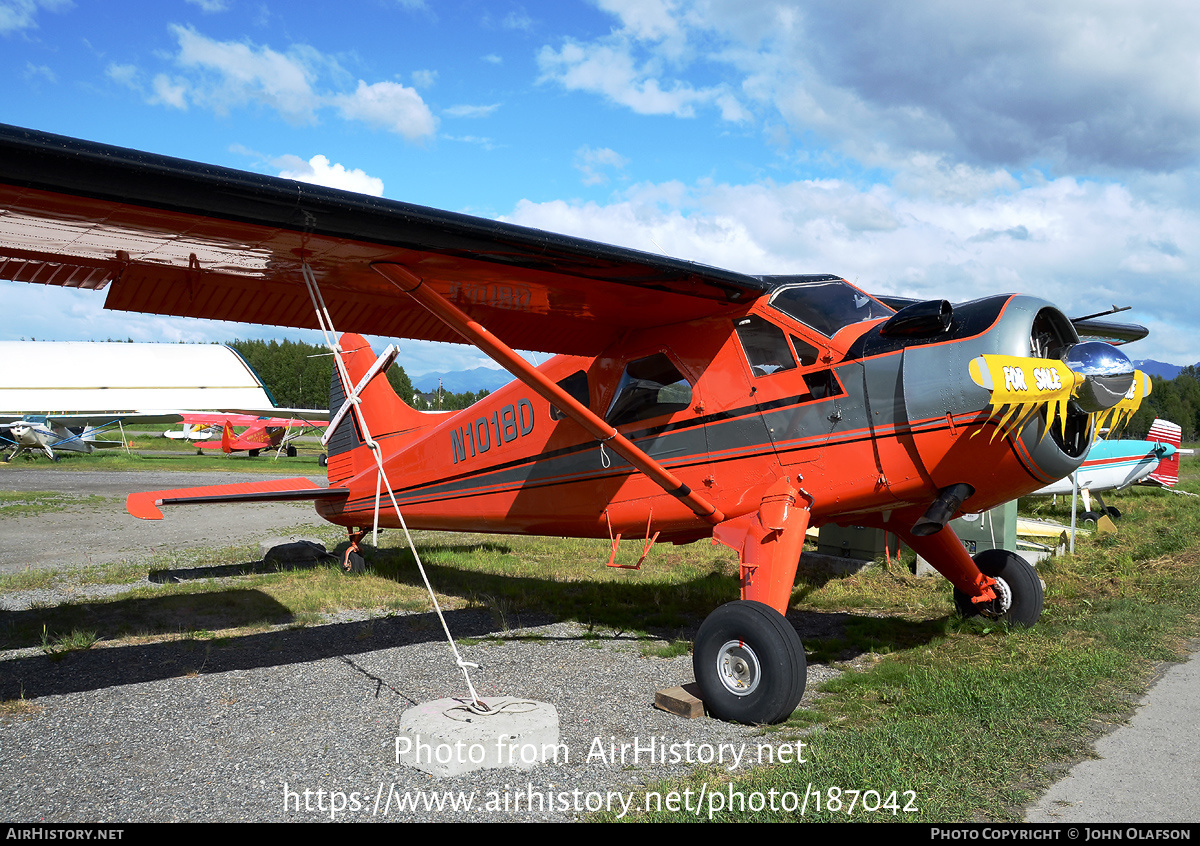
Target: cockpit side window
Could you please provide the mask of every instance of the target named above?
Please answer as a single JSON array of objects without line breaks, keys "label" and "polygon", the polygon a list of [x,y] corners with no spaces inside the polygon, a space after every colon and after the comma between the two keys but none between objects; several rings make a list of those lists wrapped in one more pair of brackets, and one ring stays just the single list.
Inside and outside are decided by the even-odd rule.
[{"label": "cockpit side window", "polygon": [[801,367],[808,367],[816,364],[820,355],[820,351],[815,347],[795,335],[791,335],[791,341]]},{"label": "cockpit side window", "polygon": [[625,369],[605,418],[613,426],[673,413],[688,408],[692,399],[692,388],[668,357],[660,352],[653,355],[630,362]]},{"label": "cockpit side window", "polygon": [[737,334],[754,376],[759,377],[794,368],[796,363],[783,331],[757,315],[748,315],[734,320]]},{"label": "cockpit side window", "polygon": [[827,337],[831,337],[844,327],[855,323],[889,317],[894,313],[890,308],[842,280],[824,280],[786,283],[780,284],[770,295],[768,304]]},{"label": "cockpit side window", "polygon": [[[586,408],[590,403],[590,392],[587,374],[583,371],[579,370],[557,383],[566,393]],[[567,415],[555,406],[550,405],[550,417],[554,420],[566,419]]]}]

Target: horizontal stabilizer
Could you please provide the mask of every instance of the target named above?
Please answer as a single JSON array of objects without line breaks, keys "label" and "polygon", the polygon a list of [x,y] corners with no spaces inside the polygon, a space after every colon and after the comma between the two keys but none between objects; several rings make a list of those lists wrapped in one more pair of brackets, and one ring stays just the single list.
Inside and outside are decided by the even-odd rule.
[{"label": "horizontal stabilizer", "polygon": [[293,501],[346,498],[349,492],[347,488],[323,488],[302,477],[286,479],[179,489],[131,493],[127,499],[127,511],[134,517],[147,520],[159,520],[164,518],[158,506],[186,504],[248,502]]}]

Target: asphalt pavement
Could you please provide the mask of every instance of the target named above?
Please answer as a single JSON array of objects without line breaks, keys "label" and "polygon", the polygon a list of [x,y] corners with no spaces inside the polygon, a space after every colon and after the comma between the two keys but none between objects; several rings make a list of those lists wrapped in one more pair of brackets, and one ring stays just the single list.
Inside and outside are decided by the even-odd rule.
[{"label": "asphalt pavement", "polygon": [[1095,745],[1095,759],[1079,762],[1035,804],[1026,810],[1025,822],[1084,823],[1200,823],[1200,744],[1197,737],[1197,702],[1200,698],[1200,652],[1183,663],[1170,666],[1141,700],[1135,715],[1128,723],[1101,738]]}]

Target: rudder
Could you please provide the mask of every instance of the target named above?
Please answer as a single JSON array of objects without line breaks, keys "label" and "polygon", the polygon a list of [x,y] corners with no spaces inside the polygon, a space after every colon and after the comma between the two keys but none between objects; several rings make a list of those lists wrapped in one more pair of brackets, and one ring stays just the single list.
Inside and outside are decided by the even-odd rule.
[{"label": "rudder", "polygon": [[[377,441],[427,426],[430,422],[425,415],[409,406],[399,398],[387,379],[386,371],[382,371],[373,378],[361,392],[359,407],[372,437]],[[366,444],[357,415],[352,412],[345,415],[327,441],[329,485],[341,483],[366,468],[373,460],[358,448]],[[357,334],[347,333],[340,338],[341,354],[350,382],[349,387],[343,387],[339,370],[335,366],[331,379],[329,408],[331,419],[341,409],[346,397],[376,362],[377,358],[366,339]]]},{"label": "rudder", "polygon": [[[1169,458],[1161,458],[1154,473],[1150,474],[1148,480],[1162,485],[1166,487],[1174,487],[1179,481],[1179,452],[1175,451]],[[1156,419],[1151,426],[1146,440],[1154,442],[1165,443],[1172,445],[1178,450],[1181,444],[1181,437],[1182,431],[1179,425],[1160,419]]]}]

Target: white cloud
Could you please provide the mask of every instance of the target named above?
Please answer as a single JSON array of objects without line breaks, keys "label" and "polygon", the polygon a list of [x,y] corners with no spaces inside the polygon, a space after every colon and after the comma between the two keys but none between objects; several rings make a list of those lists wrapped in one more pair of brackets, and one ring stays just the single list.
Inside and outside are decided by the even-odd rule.
[{"label": "white cloud", "polygon": [[[191,103],[223,115],[237,109],[256,105],[272,109],[292,124],[314,124],[323,110],[333,108],[344,118],[396,133],[415,142],[435,135],[437,120],[415,89],[387,81],[370,84],[360,79],[354,92],[337,92],[340,81],[352,79],[336,60],[306,45],[292,45],[285,53],[246,41],[220,41],[203,36],[192,27],[173,25],[169,28],[178,42],[178,51],[172,58],[180,73],[155,75],[149,93],[139,84],[140,72],[134,66],[111,64],[106,72],[114,80],[143,92],[149,103],[184,109]],[[416,71],[413,76],[431,85],[437,74],[431,71]]]},{"label": "white cloud", "polygon": [[306,162],[298,157],[290,154],[281,157],[272,163],[280,169],[278,175],[284,178],[381,197],[385,188],[382,179],[370,176],[360,169],[348,169],[339,163],[331,163],[327,157],[319,154],[312,157]]},{"label": "white cloud", "polygon": [[188,3],[196,6],[206,13],[217,13],[227,11],[229,7],[227,0],[186,0]]},{"label": "white cloud", "polygon": [[568,89],[599,94],[640,114],[662,114],[680,117],[694,117],[697,106],[706,105],[720,98],[724,101],[722,116],[739,114],[729,106],[734,96],[718,87],[698,89],[679,79],[669,81],[665,88],[656,75],[657,71],[653,64],[639,66],[633,56],[631,47],[624,39],[614,38],[601,42],[586,44],[567,40],[559,50],[544,46],[537,56],[542,81],[553,80]]},{"label": "white cloud", "polygon": [[716,105],[725,121],[748,122],[756,112],[768,123],[783,117],[795,135],[808,133],[871,166],[896,167],[914,154],[943,155],[978,166],[1024,167],[1047,162],[1069,167],[1169,171],[1194,164],[1200,152],[1200,6],[1189,0],[1136,1],[1024,0],[962,4],[933,0],[898,4],[798,3],[782,0],[594,0],[618,24],[612,32],[589,40],[567,40],[543,47],[538,56],[542,78],[571,90],[593,93],[639,113],[692,117],[702,108]]},{"label": "white cloud", "polygon": [[187,101],[186,97],[187,87],[186,83],[178,80],[172,80],[164,74],[158,74],[152,82],[153,93],[148,97],[148,103],[166,105],[183,110],[187,110]]},{"label": "white cloud", "polygon": [[496,112],[500,107],[500,103],[485,105],[473,105],[463,104],[450,107],[445,110],[445,114],[454,117],[476,118],[487,117]]},{"label": "white cloud", "polygon": [[834,272],[873,292],[961,301],[1006,291],[1031,293],[1054,302],[1074,317],[1114,304],[1134,306],[1128,320],[1177,327],[1138,343],[1135,356],[1181,360],[1182,327],[1200,322],[1200,303],[1179,295],[1200,272],[1200,257],[1190,246],[1200,242],[1200,212],[1137,198],[1124,186],[1064,177],[1021,185],[1005,183],[971,196],[911,196],[887,184],[862,188],[840,180],[805,180],[782,184],[642,184],[629,189],[621,199],[608,204],[522,201],[506,219],[512,222],[756,274]]},{"label": "white cloud", "polygon": [[31,62],[26,62],[25,70],[22,75],[27,80],[31,80],[39,78],[48,82],[53,83],[57,82],[57,77],[53,70],[47,65],[35,65]]},{"label": "white cloud", "polygon": [[361,80],[353,95],[340,94],[332,98],[333,102],[345,117],[362,121],[369,124],[398,134],[410,140],[420,140],[431,136],[436,132],[437,121],[416,90],[393,82],[381,82],[370,85]]},{"label": "white cloud", "polygon": [[63,11],[72,7],[73,3],[68,0],[0,0],[0,34],[7,34],[18,31],[37,27],[36,16],[39,9],[44,9],[54,12]]},{"label": "white cloud", "polygon": [[269,47],[240,42],[222,42],[207,38],[189,27],[174,25],[170,27],[180,45],[174,61],[183,69],[197,72],[188,85],[188,94],[191,100],[223,114],[236,107],[257,103],[273,108],[290,121],[298,123],[314,122],[321,100],[312,87],[317,73],[310,65],[304,51],[282,54]]},{"label": "white cloud", "polygon": [[586,186],[608,183],[609,175],[603,171],[607,168],[619,170],[623,169],[629,164],[629,160],[609,148],[602,148],[596,149],[589,146],[583,146],[576,151],[574,166],[584,175],[583,182]]},{"label": "white cloud", "polygon": [[411,77],[414,86],[424,88],[432,87],[436,82],[438,75],[437,71],[433,70],[424,69],[411,72]]}]

